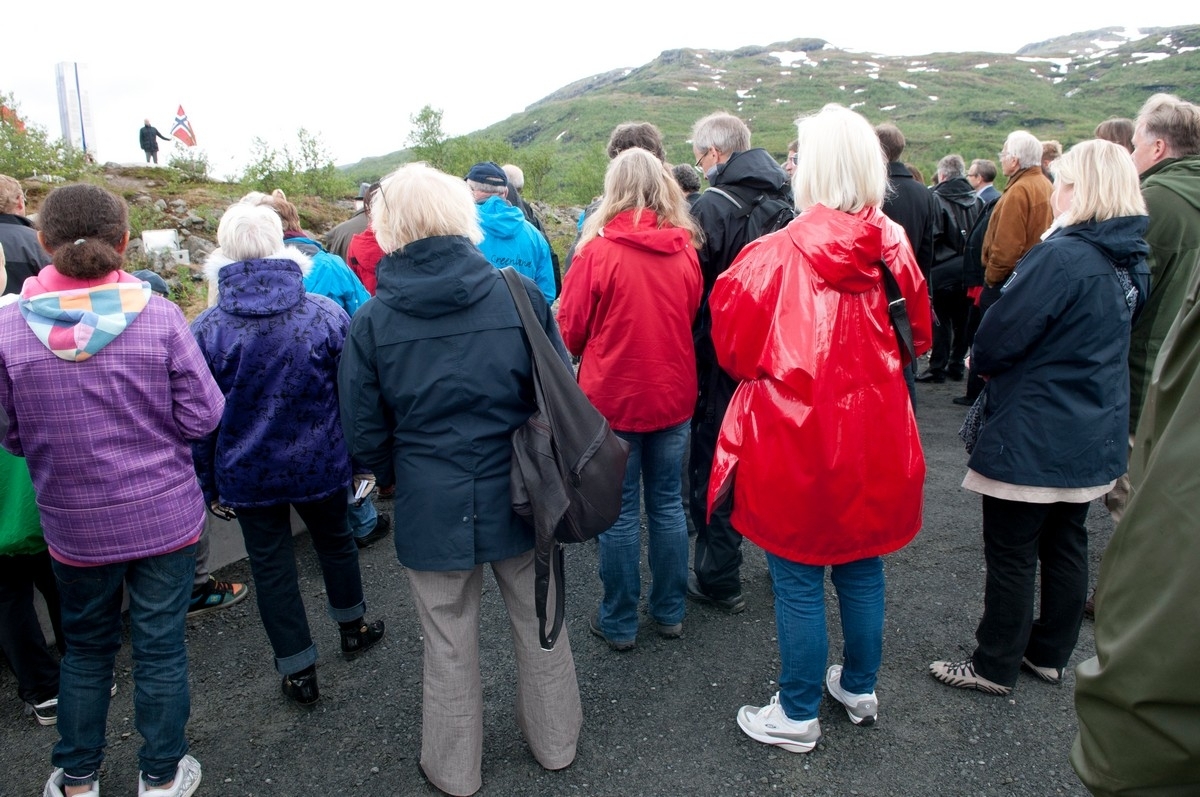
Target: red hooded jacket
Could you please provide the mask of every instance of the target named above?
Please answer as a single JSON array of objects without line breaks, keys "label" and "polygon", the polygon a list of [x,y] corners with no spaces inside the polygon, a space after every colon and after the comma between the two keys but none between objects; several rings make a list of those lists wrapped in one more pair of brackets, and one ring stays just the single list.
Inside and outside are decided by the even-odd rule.
[{"label": "red hooded jacket", "polygon": [[562,336],[570,353],[583,356],[579,374],[581,388],[614,429],[629,432],[654,432],[674,426],[691,418],[696,399],[697,381],[691,326],[701,300],[702,280],[697,256],[688,231],[671,226],[659,228],[656,213],[644,209],[639,220],[632,209],[618,215],[578,251],[564,280],[558,315]]},{"label": "red hooded jacket", "polygon": [[718,278],[710,296],[714,342],[720,366],[741,382],[725,415],[717,445],[709,489],[710,509],[733,490],[733,526],[763,549],[789,560],[812,565],[840,564],[895,551],[909,542],[921,527],[925,462],[902,369],[899,345],[889,317],[879,264],[889,265],[905,297],[918,355],[930,348],[931,316],[927,288],[902,228],[873,207],[852,215],[818,205],[806,210],[785,229],[748,245],[727,271]]},{"label": "red hooded jacket", "polygon": [[370,295],[375,296],[377,284],[376,268],[378,263],[385,254],[378,245],[373,228],[368,226],[364,232],[356,234],[352,237],[347,250],[347,263],[351,269],[359,278]]}]

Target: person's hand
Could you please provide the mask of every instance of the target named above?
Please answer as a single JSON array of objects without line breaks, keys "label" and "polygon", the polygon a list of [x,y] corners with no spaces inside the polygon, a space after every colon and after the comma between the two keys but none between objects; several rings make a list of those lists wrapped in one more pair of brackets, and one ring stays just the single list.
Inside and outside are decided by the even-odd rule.
[{"label": "person's hand", "polygon": [[235,520],[237,516],[234,508],[221,504],[219,498],[213,500],[209,505],[209,509],[213,515],[223,520],[230,521]]},{"label": "person's hand", "polygon": [[355,506],[361,506],[365,499],[374,491],[376,484],[376,477],[371,473],[354,474],[352,483],[354,489],[353,502]]}]

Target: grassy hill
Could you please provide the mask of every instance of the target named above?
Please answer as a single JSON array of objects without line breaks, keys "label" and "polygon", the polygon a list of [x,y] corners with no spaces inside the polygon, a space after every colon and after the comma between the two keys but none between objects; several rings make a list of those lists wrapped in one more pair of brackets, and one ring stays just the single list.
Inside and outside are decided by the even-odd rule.
[{"label": "grassy hill", "polygon": [[[941,53],[906,57],[845,51],[816,39],[801,39],[728,51],[688,49],[667,51],[641,68],[617,70],[570,84],[499,123],[466,137],[500,142],[518,165],[524,148],[550,154],[551,167],[534,197],[557,203],[584,203],[600,191],[605,163],[604,147],[611,129],[621,121],[648,120],[662,128],[672,162],[690,162],[692,154],[688,138],[694,120],[721,109],[746,119],[754,134],[754,143],[781,158],[795,133],[794,119],[834,101],[856,109],[874,123],[897,123],[910,142],[904,158],[929,175],[940,157],[954,151],[968,158],[995,158],[1008,132],[1023,128],[1044,139],[1059,139],[1065,146],[1089,137],[1097,123],[1111,116],[1132,117],[1149,94],[1164,90],[1191,98],[1200,80],[1200,25],[1174,28],[1144,29],[1136,40],[1118,29],[1095,30],[1028,45],[1015,54]],[[365,160],[346,169],[357,179],[376,178],[409,159],[406,150]]]}]

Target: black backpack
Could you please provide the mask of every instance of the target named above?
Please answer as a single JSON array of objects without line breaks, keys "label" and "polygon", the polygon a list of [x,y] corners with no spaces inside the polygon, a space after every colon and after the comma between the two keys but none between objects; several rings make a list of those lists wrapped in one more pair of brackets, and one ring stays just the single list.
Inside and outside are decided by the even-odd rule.
[{"label": "black backpack", "polygon": [[770,194],[764,191],[752,191],[732,185],[710,187],[708,191],[714,192],[726,198],[738,208],[733,217],[737,219],[746,219],[746,243],[784,228],[796,217],[795,208],[791,202],[778,194]]},{"label": "black backpack", "polygon": [[983,241],[992,213],[999,198],[995,198],[986,204],[975,221],[967,235],[963,256],[963,278],[966,288],[978,287],[984,285],[984,269],[982,263],[982,255]]}]

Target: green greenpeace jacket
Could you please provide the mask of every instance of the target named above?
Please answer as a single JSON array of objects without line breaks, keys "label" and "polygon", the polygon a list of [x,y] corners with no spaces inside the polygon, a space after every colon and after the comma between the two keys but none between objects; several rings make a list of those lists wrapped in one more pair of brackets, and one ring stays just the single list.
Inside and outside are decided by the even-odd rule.
[{"label": "green greenpeace jacket", "polygon": [[34,489],[25,460],[0,449],[0,556],[32,554],[46,550]]},{"label": "green greenpeace jacket", "polygon": [[1195,575],[1200,571],[1200,309],[1200,270],[1191,262],[1192,278],[1181,295],[1181,310],[1166,336],[1150,383],[1129,469],[1133,486],[1129,506],[1104,555],[1096,597],[1095,656],[1076,667],[1076,707],[1081,725],[1069,758],[1091,794],[1106,797],[1180,797],[1200,794],[1200,634],[1197,630],[1200,604]]},{"label": "green greenpeace jacket", "polygon": [[1141,175],[1142,190],[1150,218],[1150,226],[1144,238],[1150,247],[1151,286],[1148,300],[1131,332],[1130,367],[1131,397],[1130,432],[1136,431],[1157,355],[1165,337],[1177,315],[1200,252],[1200,155],[1160,161]]}]

